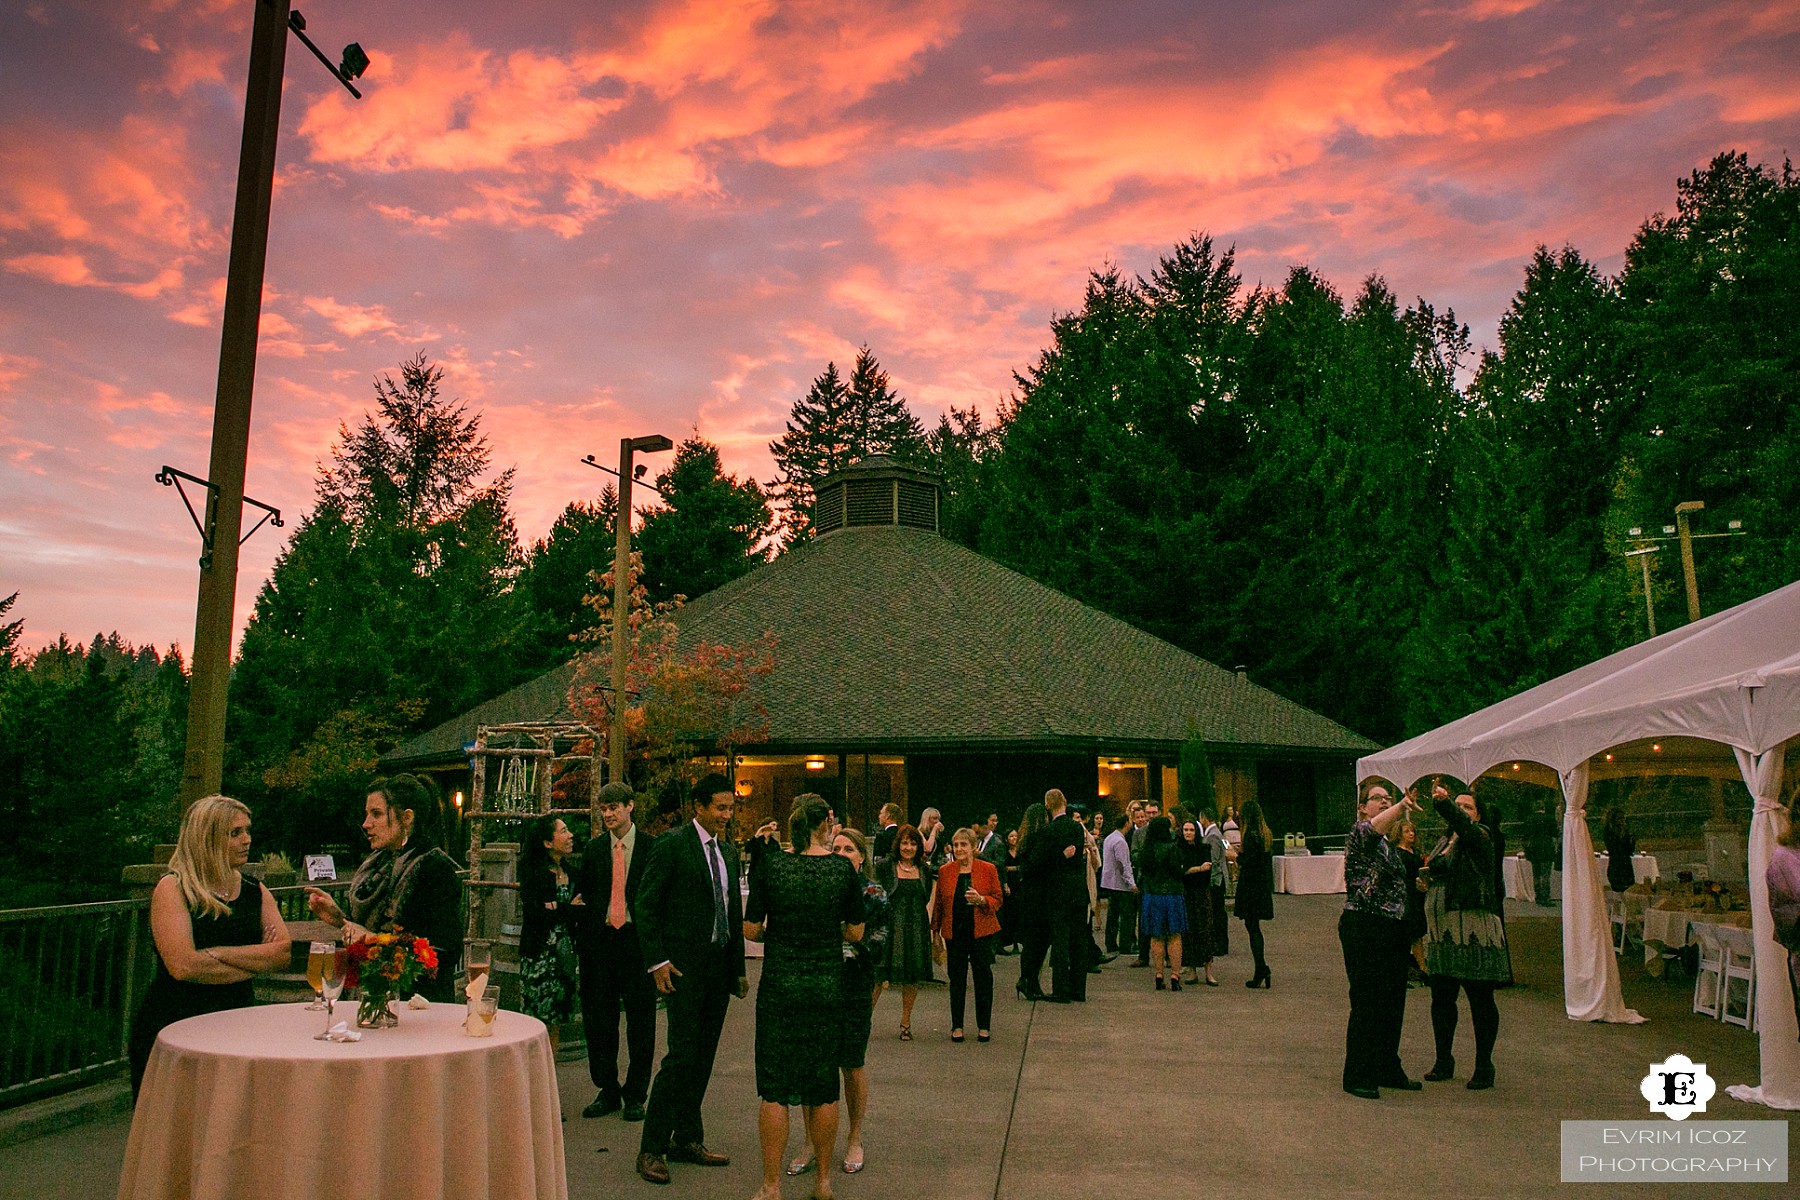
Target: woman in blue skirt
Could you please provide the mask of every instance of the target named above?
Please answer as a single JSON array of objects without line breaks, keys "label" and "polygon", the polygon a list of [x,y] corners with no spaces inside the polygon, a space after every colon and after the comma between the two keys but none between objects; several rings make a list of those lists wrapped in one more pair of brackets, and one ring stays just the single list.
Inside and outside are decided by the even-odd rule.
[{"label": "woman in blue skirt", "polygon": [[1146,833],[1139,883],[1141,891],[1140,933],[1149,940],[1149,961],[1155,972],[1155,990],[1164,990],[1164,964],[1168,967],[1168,989],[1181,991],[1182,935],[1188,930],[1182,859],[1173,837],[1171,821],[1166,817],[1157,817],[1149,823]]}]

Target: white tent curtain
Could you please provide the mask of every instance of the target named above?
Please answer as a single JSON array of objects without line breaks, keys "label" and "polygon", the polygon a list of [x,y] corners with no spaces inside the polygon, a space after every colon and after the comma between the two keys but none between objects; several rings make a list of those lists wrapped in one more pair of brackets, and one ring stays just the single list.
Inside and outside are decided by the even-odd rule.
[{"label": "white tent curtain", "polygon": [[1566,1013],[1570,1019],[1616,1023],[1641,1023],[1646,1019],[1623,1003],[1618,967],[1612,947],[1610,928],[1585,813],[1589,784],[1589,769],[1585,762],[1559,774],[1565,799],[1562,921]]},{"label": "white tent curtain", "polygon": [[1749,843],[1749,882],[1751,891],[1756,984],[1756,1015],[1760,1043],[1762,1082],[1759,1086],[1733,1085],[1726,1090],[1736,1099],[1782,1109],[1800,1109],[1800,1036],[1792,993],[1787,985],[1788,953],[1774,938],[1768,899],[1767,872],[1774,844],[1791,816],[1779,803],[1784,771],[1784,746],[1755,754],[1737,748],[1736,755],[1754,804]]}]

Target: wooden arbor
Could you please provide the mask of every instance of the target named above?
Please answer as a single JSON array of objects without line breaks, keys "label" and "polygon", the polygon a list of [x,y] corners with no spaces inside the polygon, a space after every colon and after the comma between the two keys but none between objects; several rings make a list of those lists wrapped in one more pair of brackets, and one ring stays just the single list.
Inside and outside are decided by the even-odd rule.
[{"label": "wooden arbor", "polygon": [[470,946],[489,945],[502,934],[517,938],[488,902],[498,894],[517,893],[516,862],[510,854],[483,853],[490,840],[492,821],[526,821],[545,814],[586,816],[591,830],[600,827],[599,796],[605,745],[594,729],[581,723],[519,723],[480,727],[471,754],[471,798],[464,818],[470,821],[467,940]]}]

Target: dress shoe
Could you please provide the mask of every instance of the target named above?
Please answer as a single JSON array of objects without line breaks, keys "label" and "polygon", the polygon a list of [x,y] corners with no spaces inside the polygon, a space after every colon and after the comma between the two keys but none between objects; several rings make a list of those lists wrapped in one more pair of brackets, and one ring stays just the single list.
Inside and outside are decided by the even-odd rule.
[{"label": "dress shoe", "polygon": [[1040,990],[1029,986],[1022,982],[1016,985],[1016,991],[1020,998],[1030,1001],[1042,999],[1045,994]]},{"label": "dress shoe", "polygon": [[1423,1090],[1423,1084],[1419,1081],[1403,1076],[1384,1082],[1381,1086],[1395,1090],[1411,1091],[1415,1092]]},{"label": "dress shoe", "polygon": [[671,1183],[671,1177],[664,1157],[644,1151],[637,1156],[636,1169],[641,1178],[652,1183],[665,1185]]},{"label": "dress shoe", "polygon": [[1455,1064],[1453,1059],[1445,1059],[1437,1062],[1430,1071],[1423,1076],[1424,1081],[1435,1082],[1448,1081],[1453,1078],[1455,1070]]},{"label": "dress shoe", "polygon": [[621,1110],[621,1100],[615,1096],[611,1096],[601,1093],[591,1102],[583,1108],[581,1114],[582,1118],[600,1118]]},{"label": "dress shoe", "polygon": [[1485,1066],[1477,1065],[1473,1072],[1470,1080],[1465,1087],[1469,1090],[1482,1090],[1491,1089],[1495,1084],[1495,1069],[1491,1063]]},{"label": "dress shoe", "polygon": [[1104,953],[1098,960],[1099,964],[1104,965],[1116,960],[1119,957],[1117,953]]},{"label": "dress shoe", "polygon": [[1068,997],[1054,994],[1042,994],[1036,998],[1044,1003],[1063,1004],[1073,1003],[1072,999]]},{"label": "dress shoe", "polygon": [[728,1155],[710,1150],[701,1143],[696,1142],[671,1147],[666,1157],[672,1161],[682,1162],[711,1167],[724,1167],[729,1165],[730,1159]]},{"label": "dress shoe", "polygon": [[641,1103],[627,1103],[623,1106],[622,1119],[626,1122],[640,1122],[644,1120],[646,1115],[645,1106]]},{"label": "dress shoe", "polygon": [[1343,1090],[1350,1095],[1366,1099],[1380,1099],[1380,1089],[1373,1087],[1357,1087],[1345,1086]]}]

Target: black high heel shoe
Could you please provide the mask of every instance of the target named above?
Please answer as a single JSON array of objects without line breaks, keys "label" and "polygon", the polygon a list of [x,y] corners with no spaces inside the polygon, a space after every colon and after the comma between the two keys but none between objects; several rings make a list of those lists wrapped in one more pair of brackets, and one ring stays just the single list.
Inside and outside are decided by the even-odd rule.
[{"label": "black high heel shoe", "polygon": [[1043,998],[1043,993],[1038,989],[1029,987],[1025,982],[1021,981],[1015,987],[1016,992],[1020,998],[1029,1001],[1035,1001]]},{"label": "black high heel shoe", "polygon": [[1246,981],[1245,986],[1252,989],[1258,988],[1267,989],[1271,987],[1271,974],[1265,969],[1254,974],[1252,978]]}]

